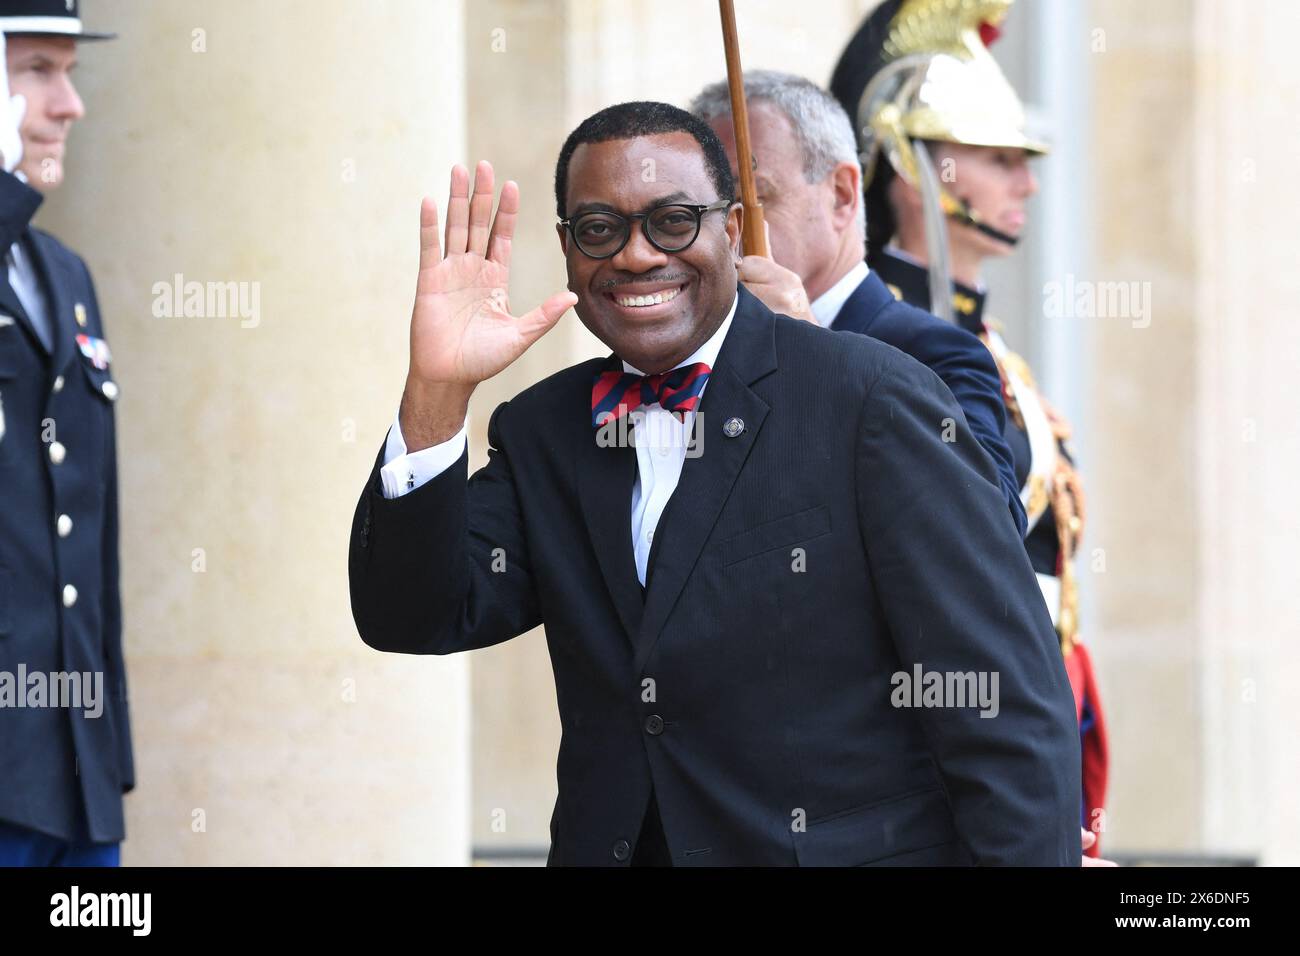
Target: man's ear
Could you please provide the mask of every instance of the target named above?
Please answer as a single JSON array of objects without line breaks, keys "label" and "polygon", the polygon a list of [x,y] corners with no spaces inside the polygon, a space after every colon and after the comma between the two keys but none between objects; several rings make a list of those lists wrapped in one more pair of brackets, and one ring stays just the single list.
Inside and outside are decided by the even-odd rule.
[{"label": "man's ear", "polygon": [[733,258],[738,262],[743,256],[741,241],[743,228],[743,205],[738,201],[733,203],[728,212],[726,229],[733,253]]},{"label": "man's ear", "polygon": [[557,222],[556,227],[557,234],[561,248],[563,254],[567,257],[567,248],[569,235],[567,229],[562,225]]},{"label": "man's ear", "polygon": [[861,182],[861,168],[857,163],[841,162],[834,167],[830,174],[830,181],[834,198],[832,213],[832,220],[838,232],[851,226],[855,221],[858,208],[863,201]]}]

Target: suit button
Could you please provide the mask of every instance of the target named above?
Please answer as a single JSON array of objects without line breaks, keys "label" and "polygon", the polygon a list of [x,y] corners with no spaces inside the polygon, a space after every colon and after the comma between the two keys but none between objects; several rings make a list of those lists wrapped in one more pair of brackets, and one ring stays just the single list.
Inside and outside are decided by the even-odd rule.
[{"label": "suit button", "polygon": [[652,735],[660,735],[664,727],[664,720],[658,715],[652,715],[645,719],[645,728],[648,733]]},{"label": "suit button", "polygon": [[58,440],[50,443],[48,454],[52,463],[58,465],[64,461],[66,456],[66,448]]},{"label": "suit button", "polygon": [[116,401],[119,393],[118,385],[111,381],[105,381],[102,386],[102,392],[106,398],[112,401]]},{"label": "suit button", "polygon": [[77,590],[73,585],[68,584],[63,587],[62,598],[63,604],[66,608],[70,608],[75,605],[77,598]]},{"label": "suit button", "polygon": [[59,537],[66,538],[71,532],[73,525],[72,519],[66,514],[60,514],[57,519],[56,526]]},{"label": "suit button", "polygon": [[623,861],[628,859],[630,855],[630,844],[625,840],[619,840],[614,844],[613,851],[614,858],[619,861]]},{"label": "suit button", "polygon": [[64,377],[61,375],[57,375],[52,385],[52,390],[54,393],[58,393],[62,391],[64,384]]}]

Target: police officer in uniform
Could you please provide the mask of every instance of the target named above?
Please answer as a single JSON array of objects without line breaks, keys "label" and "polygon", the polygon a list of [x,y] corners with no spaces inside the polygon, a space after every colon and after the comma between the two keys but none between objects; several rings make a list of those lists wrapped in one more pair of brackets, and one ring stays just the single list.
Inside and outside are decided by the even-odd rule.
[{"label": "police officer in uniform", "polygon": [[60,184],[65,137],[85,110],[68,76],[81,41],[110,38],[83,30],[76,0],[0,0],[0,27],[7,70],[0,75],[0,246],[6,257],[0,277],[0,865],[117,865],[124,826],[122,795],[135,785],[122,644],[119,587],[117,478],[114,419],[118,388],[90,274],[82,259],[49,234],[29,225],[44,193]]},{"label": "police officer in uniform", "polygon": [[[1012,254],[1024,222],[1023,204],[1038,188],[1026,161],[1048,150],[1026,134],[1023,106],[986,46],[994,40],[1012,0],[884,0],[852,38],[835,69],[830,88],[855,121],[863,164],[868,226],[868,263],[899,299],[939,315],[978,335],[992,353],[1002,381],[1007,414],[1005,431],[1028,520],[1026,549],[1058,633],[1076,703],[1083,751],[1081,825],[1097,834],[1102,829],[1109,757],[1104,720],[1090,657],[1078,635],[1078,598],[1072,561],[1083,533],[1084,493],[1068,445],[1070,427],[1039,392],[1027,363],[1007,346],[995,324],[985,314],[980,265],[985,258]],[[1100,844],[1095,841],[1085,851],[1095,858]]]}]

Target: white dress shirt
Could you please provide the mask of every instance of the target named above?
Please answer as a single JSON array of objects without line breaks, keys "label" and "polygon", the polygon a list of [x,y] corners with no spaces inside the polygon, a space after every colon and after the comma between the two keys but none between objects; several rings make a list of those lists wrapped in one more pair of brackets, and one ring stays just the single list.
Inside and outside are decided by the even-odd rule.
[{"label": "white dress shirt", "polygon": [[[679,481],[697,413],[693,408],[681,420],[655,402],[641,413],[632,415],[638,470],[630,501],[632,546],[639,580],[644,586],[648,560],[658,522]],[[388,434],[383,465],[380,470],[383,493],[386,498],[395,498],[415,490],[456,463],[466,448],[467,425],[446,442],[409,454],[401,434],[399,413]],[[713,368],[736,311],[738,297],[733,300],[726,318],[709,340],[674,368],[702,362]],[[636,374],[645,373],[623,361],[624,371]]]},{"label": "white dress shirt", "polygon": [[46,351],[52,351],[53,338],[45,295],[43,291],[33,262],[19,240],[12,244],[6,255],[8,280],[23,307]]},{"label": "white dress shirt", "polygon": [[860,261],[828,290],[811,303],[811,310],[818,323],[825,328],[830,328],[844,305],[869,273],[868,267],[864,261]]}]

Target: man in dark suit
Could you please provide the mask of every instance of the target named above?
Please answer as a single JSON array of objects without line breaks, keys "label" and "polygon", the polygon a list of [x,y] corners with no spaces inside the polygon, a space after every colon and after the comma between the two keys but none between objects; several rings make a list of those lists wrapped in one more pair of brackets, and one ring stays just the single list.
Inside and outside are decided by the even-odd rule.
[{"label": "man in dark suit", "polygon": [[[562,722],[551,865],[1080,864],[1077,816],[1079,753],[1071,696],[1050,621],[990,465],[943,382],[910,357],[866,336],[835,336],[772,312],[736,284],[741,215],[722,144],[703,122],[665,103],[626,103],[590,116],[567,139],[557,166],[556,196],[570,288],[517,319],[505,300],[519,190],[506,182],[494,219],[492,167],[453,170],[445,243],[439,243],[436,207],[427,198],[421,208],[421,262],[410,332],[410,367],[399,413],[356,508],[348,560],[353,614],[364,642],[383,651],[447,654],[501,643],[544,623]],[[556,373],[496,409],[489,424],[490,462],[466,482],[465,416],[474,386],[506,368],[574,303],[582,322],[615,353]],[[983,709],[951,693],[963,675],[994,687]],[[936,423],[954,417],[960,441],[944,442]]]},{"label": "man in dark suit", "polygon": [[69,76],[79,41],[101,37],[84,32],[75,5],[61,0],[0,1],[0,29],[7,66],[0,89],[0,249],[5,250],[6,268],[0,275],[0,578],[0,865],[117,865],[124,832],[122,795],[135,785],[121,632],[114,407],[118,391],[91,278],[84,261],[52,236],[28,225],[45,192],[60,184],[66,135],[84,111]]},{"label": "man in dark suit", "polygon": [[[913,356],[939,375],[961,407],[971,432],[996,465],[998,482],[1019,532],[1024,535],[1027,523],[1011,452],[1004,438],[1006,418],[1001,379],[991,353],[973,333],[898,300],[864,262],[866,225],[856,140],[847,114],[833,96],[803,77],[773,71],[747,71],[744,78],[752,150],[757,161],[756,180],[767,223],[772,257],[746,256],[740,264],[740,280],[772,309],[812,320],[828,328],[870,335]],[[708,86],[692,101],[691,112],[711,125],[727,151],[734,177],[737,163],[729,90],[725,81]]]}]

